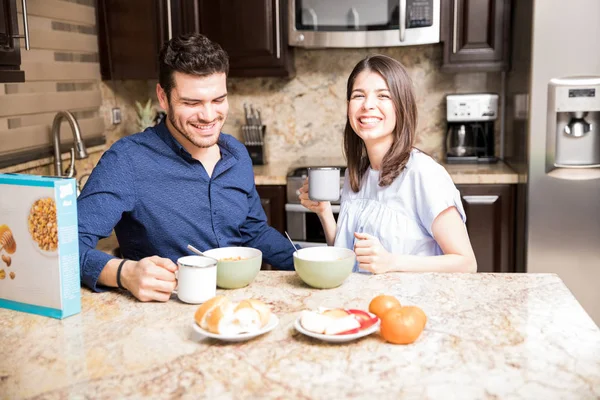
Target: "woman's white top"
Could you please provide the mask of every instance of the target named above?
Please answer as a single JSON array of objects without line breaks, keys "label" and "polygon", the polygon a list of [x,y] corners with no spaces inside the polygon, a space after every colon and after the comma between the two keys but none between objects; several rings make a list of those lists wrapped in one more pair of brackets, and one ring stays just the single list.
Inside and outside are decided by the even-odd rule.
[{"label": "woman's white top", "polygon": [[465,223],[466,218],[460,195],[447,171],[429,156],[415,149],[411,153],[408,163],[399,176],[387,187],[379,187],[380,172],[369,167],[362,180],[359,192],[352,192],[347,170],[342,191],[340,212],[338,217],[336,238],[334,245],[354,249],[354,232],[361,232],[376,236],[387,251],[396,254],[430,256],[444,254],[433,237],[432,228],[433,221],[443,211],[450,207],[455,206]]}]

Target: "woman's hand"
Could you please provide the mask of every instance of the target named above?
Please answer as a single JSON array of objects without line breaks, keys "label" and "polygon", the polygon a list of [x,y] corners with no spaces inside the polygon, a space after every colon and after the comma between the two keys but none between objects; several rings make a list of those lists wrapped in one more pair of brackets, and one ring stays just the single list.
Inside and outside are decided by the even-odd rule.
[{"label": "woman's hand", "polygon": [[327,201],[316,201],[310,200],[308,195],[309,189],[308,177],[304,182],[303,186],[299,190],[300,193],[299,198],[302,205],[306,208],[316,213],[317,215],[322,216],[327,212],[331,210],[331,203]]},{"label": "woman's hand", "polygon": [[391,270],[393,261],[393,255],[384,248],[377,237],[364,233],[355,232],[354,235],[356,239],[354,246],[354,252],[356,253],[360,268],[376,274],[388,272]]}]

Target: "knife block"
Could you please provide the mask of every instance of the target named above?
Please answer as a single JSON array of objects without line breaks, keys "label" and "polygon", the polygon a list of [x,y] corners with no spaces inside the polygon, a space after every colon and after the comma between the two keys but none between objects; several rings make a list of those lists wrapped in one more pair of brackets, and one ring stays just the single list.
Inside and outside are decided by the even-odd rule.
[{"label": "knife block", "polygon": [[264,139],[266,132],[266,125],[243,125],[242,129],[244,140],[244,144],[248,151],[253,165],[263,165],[267,164],[265,143]]}]

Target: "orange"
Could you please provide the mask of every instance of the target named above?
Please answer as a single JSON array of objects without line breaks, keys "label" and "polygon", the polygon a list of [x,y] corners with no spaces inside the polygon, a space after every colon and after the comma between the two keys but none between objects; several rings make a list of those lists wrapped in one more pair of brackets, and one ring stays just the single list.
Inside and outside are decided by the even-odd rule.
[{"label": "orange", "polygon": [[369,312],[374,314],[380,318],[388,311],[393,308],[397,307],[401,307],[401,303],[396,297],[388,295],[379,295],[372,299],[369,305]]},{"label": "orange", "polygon": [[413,306],[407,306],[392,309],[385,313],[381,318],[380,335],[387,341],[396,344],[408,344],[412,343],[419,337],[425,326],[427,321],[426,315],[419,307]]}]

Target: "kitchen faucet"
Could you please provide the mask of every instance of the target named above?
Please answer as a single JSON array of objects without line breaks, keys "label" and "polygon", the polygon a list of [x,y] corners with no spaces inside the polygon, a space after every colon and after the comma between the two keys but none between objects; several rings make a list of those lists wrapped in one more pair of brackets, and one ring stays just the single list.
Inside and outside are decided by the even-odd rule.
[{"label": "kitchen faucet", "polygon": [[[80,128],[77,121],[71,112],[67,111],[60,111],[55,115],[52,127],[52,134],[53,138],[55,175],[59,177],[73,177],[76,173],[74,164],[75,158],[79,159],[83,159],[88,157],[86,149],[81,136]],[[63,119],[66,119],[70,126],[74,139],[74,146],[76,147],[70,149],[70,164],[67,171],[62,172],[62,164],[60,148],[60,127]]]}]

